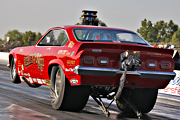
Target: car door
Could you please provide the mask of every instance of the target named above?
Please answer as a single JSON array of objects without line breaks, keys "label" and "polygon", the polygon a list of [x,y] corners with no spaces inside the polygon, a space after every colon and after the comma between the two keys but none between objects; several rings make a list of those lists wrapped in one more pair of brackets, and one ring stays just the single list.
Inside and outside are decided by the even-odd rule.
[{"label": "car door", "polygon": [[65,45],[69,39],[67,34],[65,30],[63,29],[52,29],[44,36],[34,48],[32,56],[34,56],[34,62],[30,69],[29,70],[29,74],[30,74],[32,78],[47,79],[49,78],[48,73],[48,65],[51,60],[56,59],[57,59],[57,55],[58,51],[62,49],[63,50]]}]

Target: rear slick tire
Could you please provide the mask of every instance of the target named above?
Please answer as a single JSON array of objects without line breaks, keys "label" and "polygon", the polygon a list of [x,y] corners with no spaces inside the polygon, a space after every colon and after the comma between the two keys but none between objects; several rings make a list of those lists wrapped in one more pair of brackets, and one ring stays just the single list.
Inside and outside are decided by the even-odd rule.
[{"label": "rear slick tire", "polygon": [[126,99],[130,100],[138,109],[141,113],[146,113],[150,112],[153,108],[156,102],[157,97],[158,89],[144,88],[127,89],[125,89],[127,88],[123,89],[123,91],[122,95],[119,100],[116,101],[117,106],[119,109],[120,110],[124,112],[133,112],[133,110],[131,108],[125,101],[122,97],[122,96]]},{"label": "rear slick tire", "polygon": [[52,67],[51,78],[50,86],[50,90],[51,104],[54,109],[61,110],[74,111],[78,111],[82,110],[85,106],[88,100],[88,99],[90,92],[90,87],[88,86],[71,86],[69,82],[66,78],[64,73],[61,67],[57,65],[56,65]]}]

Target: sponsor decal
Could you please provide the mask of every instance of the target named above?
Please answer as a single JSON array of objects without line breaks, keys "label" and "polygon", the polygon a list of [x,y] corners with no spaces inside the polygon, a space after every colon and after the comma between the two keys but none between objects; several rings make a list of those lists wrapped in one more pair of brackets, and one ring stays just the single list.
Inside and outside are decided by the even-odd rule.
[{"label": "sponsor decal", "polygon": [[[26,77],[27,80],[32,84],[32,83],[36,83],[50,86],[50,80],[41,79],[35,78],[31,78],[29,73],[25,75],[29,75],[29,78]],[[25,82],[22,77],[24,76],[20,76],[20,80],[23,82]]]},{"label": "sponsor decal", "polygon": [[36,82],[37,82],[36,78],[33,78],[33,81]]},{"label": "sponsor decal", "polygon": [[38,54],[34,53],[36,54],[32,54],[26,57],[24,57],[24,63],[25,67],[27,67],[33,64],[33,65],[37,65],[38,66],[38,70],[39,68],[42,74],[43,71],[44,65],[44,58],[41,58],[42,54],[36,53]]},{"label": "sponsor decal", "polygon": [[37,79],[37,81],[39,84],[43,84],[42,83],[41,79]]},{"label": "sponsor decal", "polygon": [[59,50],[57,54],[66,55],[72,55],[70,54],[72,53],[67,50]]},{"label": "sponsor decal", "polygon": [[24,70],[24,67],[22,63],[21,69]]},{"label": "sponsor decal", "polygon": [[176,72],[176,78],[175,76],[174,80],[171,80],[165,89],[160,89],[158,90],[161,94],[162,93],[173,95],[180,96],[180,71],[175,71],[177,70],[173,71]]},{"label": "sponsor decal", "polygon": [[72,41],[71,41],[68,46],[70,48],[72,48],[73,47],[75,43]]},{"label": "sponsor decal", "polygon": [[28,73],[24,73],[24,76],[30,76],[30,74]]},{"label": "sponsor decal", "polygon": [[76,74],[72,74],[68,75],[69,77],[72,76],[76,76]]},{"label": "sponsor decal", "polygon": [[20,76],[20,80],[23,82],[24,82],[23,78],[21,77],[23,76]]},{"label": "sponsor decal", "polygon": [[74,50],[71,54],[72,57],[74,53]]},{"label": "sponsor decal", "polygon": [[20,52],[23,52],[23,49],[20,49]]},{"label": "sponsor decal", "polygon": [[33,79],[30,77],[29,76],[29,81],[31,84],[34,83]]},{"label": "sponsor decal", "polygon": [[50,86],[50,80],[46,80],[46,85]]},{"label": "sponsor decal", "polygon": [[66,55],[70,55],[72,53],[68,51],[67,51]]},{"label": "sponsor decal", "polygon": [[61,54],[65,55],[67,51],[68,50],[59,50],[57,54]]},{"label": "sponsor decal", "polygon": [[65,68],[65,71],[69,71],[73,72],[73,68],[67,68],[69,69]]},{"label": "sponsor decal", "polygon": [[45,84],[46,84],[45,80],[43,79],[42,78],[42,83]]},{"label": "sponsor decal", "polygon": [[20,76],[21,72],[18,67],[18,73]]},{"label": "sponsor decal", "polygon": [[76,75],[76,71],[74,66],[73,69],[73,71]]},{"label": "sponsor decal", "polygon": [[51,50],[51,48],[47,48],[47,50]]},{"label": "sponsor decal", "polygon": [[29,81],[29,78],[26,78],[27,81]]},{"label": "sponsor decal", "polygon": [[77,84],[78,82],[78,80],[74,79],[72,79],[69,81],[73,84]]},{"label": "sponsor decal", "polygon": [[18,67],[22,67],[20,66],[22,65],[19,59],[18,61]]},{"label": "sponsor decal", "polygon": [[133,51],[134,55],[136,52],[137,54],[141,52],[139,51]]},{"label": "sponsor decal", "polygon": [[21,75],[23,75],[23,70],[21,70]]},{"label": "sponsor decal", "polygon": [[103,51],[100,49],[92,49],[92,52],[95,53],[101,53]]},{"label": "sponsor decal", "polygon": [[175,79],[170,81],[169,85],[170,84],[173,85],[176,85],[180,87],[180,77],[175,77]]},{"label": "sponsor decal", "polygon": [[157,53],[149,52],[146,54],[150,55],[154,55],[161,56],[163,54]]},{"label": "sponsor decal", "polygon": [[75,66],[75,61],[73,60],[67,60],[67,66]]}]

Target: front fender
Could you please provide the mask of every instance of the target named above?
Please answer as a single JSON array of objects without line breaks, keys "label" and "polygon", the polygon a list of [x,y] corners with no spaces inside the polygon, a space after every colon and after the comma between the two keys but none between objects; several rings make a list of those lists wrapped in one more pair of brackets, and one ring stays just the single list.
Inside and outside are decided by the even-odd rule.
[{"label": "front fender", "polygon": [[9,60],[9,64],[8,66],[10,69],[11,65],[11,59],[14,58],[15,64],[17,67],[17,57],[15,53],[9,53],[8,60],[9,58],[8,62]]}]

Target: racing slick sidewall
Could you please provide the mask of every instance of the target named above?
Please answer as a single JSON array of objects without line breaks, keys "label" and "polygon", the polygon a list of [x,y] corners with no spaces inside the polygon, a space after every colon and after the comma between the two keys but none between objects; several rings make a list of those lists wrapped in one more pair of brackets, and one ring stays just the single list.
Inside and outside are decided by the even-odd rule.
[{"label": "racing slick sidewall", "polygon": [[[65,86],[65,75],[61,67],[56,65],[57,66],[53,66],[51,76],[50,88],[50,92],[51,104],[54,109],[60,109],[60,107],[61,107],[64,96]],[[61,82],[59,87],[60,88],[55,88],[56,82],[57,78],[56,80],[56,74],[57,76],[59,70],[60,74],[60,81],[58,82]],[[55,93],[57,89],[59,90],[58,94],[56,97],[56,93]]]}]

